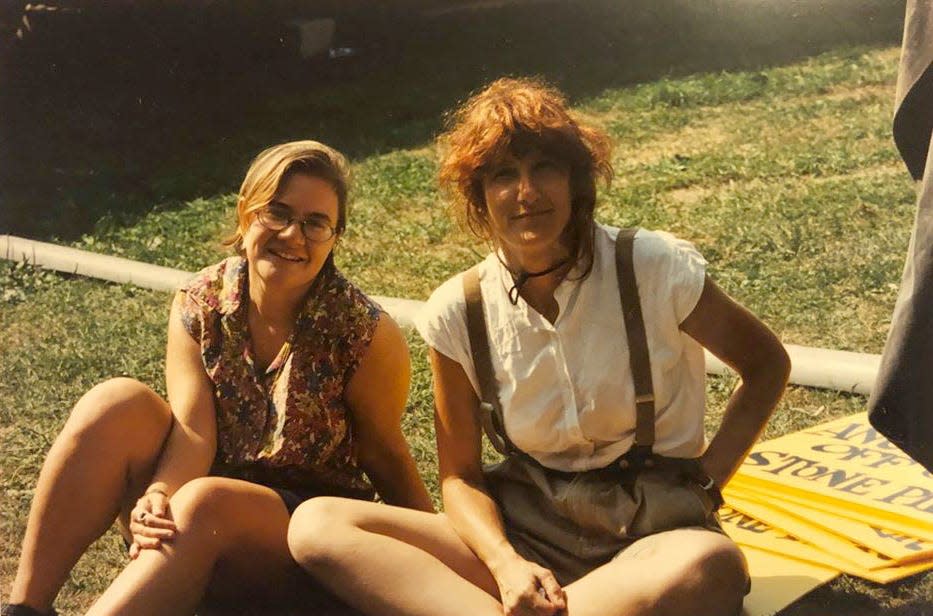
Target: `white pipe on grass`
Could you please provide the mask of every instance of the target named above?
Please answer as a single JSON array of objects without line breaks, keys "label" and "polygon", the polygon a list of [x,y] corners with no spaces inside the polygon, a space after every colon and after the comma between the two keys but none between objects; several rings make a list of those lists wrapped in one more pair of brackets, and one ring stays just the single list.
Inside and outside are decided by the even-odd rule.
[{"label": "white pipe on grass", "polygon": [[[793,384],[832,390],[869,395],[873,386],[880,363],[880,355],[827,349],[789,344],[785,344],[785,349],[790,357],[792,366],[789,381]],[[713,374],[729,374],[733,372],[716,357],[706,351],[706,372]]]},{"label": "white pipe on grass", "polygon": [[3,234],[0,238],[0,256],[8,260],[27,263],[48,269],[152,289],[172,291],[186,281],[193,274],[179,270],[57,245],[49,243],[31,240]]},{"label": "white pipe on grass", "polygon": [[[0,235],[0,258],[63,272],[156,290],[173,291],[189,279],[193,273],[180,270],[82,250],[8,235]],[[413,327],[413,316],[424,302],[399,298],[372,296],[402,327]]]},{"label": "white pipe on grass", "polygon": [[[193,275],[189,272],[91,252],[7,235],[0,235],[0,257],[14,261],[24,261],[33,265],[64,272],[157,290],[173,291]],[[869,395],[881,360],[879,355],[808,347],[789,344],[784,346],[792,360],[791,384]],[[414,316],[423,304],[421,301],[390,297],[372,296],[402,327],[412,327]],[[708,373],[725,374],[731,370],[711,354],[706,353],[706,368]]]}]

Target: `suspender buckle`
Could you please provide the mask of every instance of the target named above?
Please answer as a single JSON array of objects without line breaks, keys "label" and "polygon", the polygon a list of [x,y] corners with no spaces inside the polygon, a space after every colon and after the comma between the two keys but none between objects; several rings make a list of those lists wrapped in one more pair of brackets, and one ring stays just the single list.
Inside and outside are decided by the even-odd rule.
[{"label": "suspender buckle", "polygon": [[652,448],[650,446],[634,445],[624,457],[628,460],[630,468],[640,470],[654,465]]},{"label": "suspender buckle", "polygon": [[635,396],[635,402],[637,405],[640,404],[654,402],[655,398],[653,393],[645,393],[643,394],[639,394]]}]

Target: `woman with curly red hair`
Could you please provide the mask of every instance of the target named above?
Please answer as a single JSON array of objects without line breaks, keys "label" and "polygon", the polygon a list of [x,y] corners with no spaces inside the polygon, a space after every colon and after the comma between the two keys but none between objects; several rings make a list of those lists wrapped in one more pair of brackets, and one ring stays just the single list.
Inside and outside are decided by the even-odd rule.
[{"label": "woman with curly red hair", "polygon": [[[457,110],[440,142],[445,151],[440,176],[464,222],[493,249],[480,264],[446,282],[433,293],[415,324],[428,344],[434,381],[439,462],[445,514],[437,515],[330,498],[312,499],[297,509],[289,528],[289,546],[295,559],[350,604],[367,613],[417,615],[538,614],[601,615],[736,614],[740,609],[749,578],[740,551],[721,530],[715,511],[721,501],[718,488],[728,481],[762,430],[785,386],[790,364],[780,343],[764,324],[728,297],[705,274],[705,261],[691,244],[662,232],[607,227],[594,221],[598,179],[611,180],[610,139],[570,111],[561,93],[533,80],[499,79]],[[719,430],[708,443],[704,433],[705,396],[703,346],[735,369],[743,380],[729,401]],[[505,458],[495,465],[482,465],[482,432]]]}]

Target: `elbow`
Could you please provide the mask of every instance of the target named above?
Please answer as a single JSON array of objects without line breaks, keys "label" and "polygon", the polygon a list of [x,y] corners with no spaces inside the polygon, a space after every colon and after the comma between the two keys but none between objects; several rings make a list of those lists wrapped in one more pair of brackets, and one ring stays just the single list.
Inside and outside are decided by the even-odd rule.
[{"label": "elbow", "polygon": [[[218,448],[216,439],[214,435],[210,435],[205,437],[201,436],[195,436],[194,443],[200,461],[209,470],[215,460]],[[207,474],[207,469],[204,474]]]},{"label": "elbow", "polygon": [[769,363],[775,379],[779,384],[782,390],[787,384],[791,373],[792,365],[790,357],[785,347],[778,341],[776,341],[776,347],[773,353],[773,358]]},{"label": "elbow", "polygon": [[740,368],[739,374],[744,384],[761,392],[767,392],[775,397],[775,401],[780,398],[788,382],[792,366],[790,357],[785,348],[777,339],[773,338],[769,344],[762,345],[759,352]]}]

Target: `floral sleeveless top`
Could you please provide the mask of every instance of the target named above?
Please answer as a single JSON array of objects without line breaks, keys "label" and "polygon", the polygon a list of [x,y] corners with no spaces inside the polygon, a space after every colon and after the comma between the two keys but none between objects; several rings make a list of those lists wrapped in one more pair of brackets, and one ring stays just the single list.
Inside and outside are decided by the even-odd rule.
[{"label": "floral sleeveless top", "polygon": [[204,367],[213,385],[217,424],[217,452],[211,473],[294,491],[306,496],[329,494],[372,500],[375,492],[357,464],[354,449],[354,436],[344,392],[374,334],[381,309],[332,267],[325,266],[310,290],[291,339],[264,372],[255,366],[247,322],[248,292],[248,268],[245,258],[232,257],[203,270],[182,287],[181,315],[185,328],[200,345]]}]

